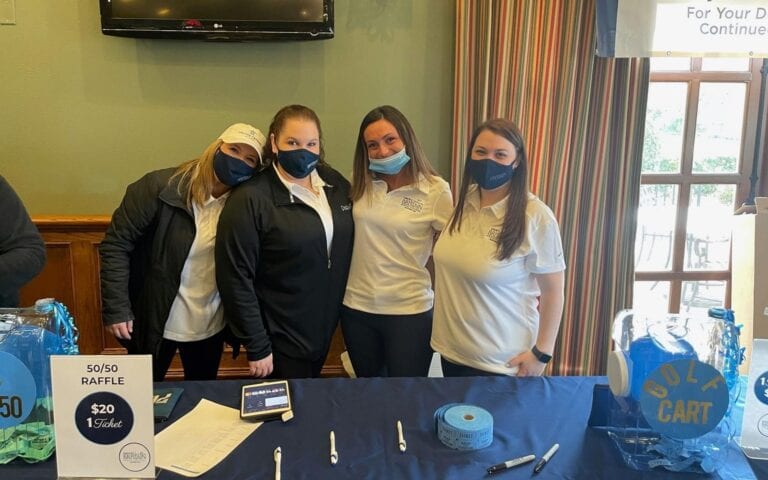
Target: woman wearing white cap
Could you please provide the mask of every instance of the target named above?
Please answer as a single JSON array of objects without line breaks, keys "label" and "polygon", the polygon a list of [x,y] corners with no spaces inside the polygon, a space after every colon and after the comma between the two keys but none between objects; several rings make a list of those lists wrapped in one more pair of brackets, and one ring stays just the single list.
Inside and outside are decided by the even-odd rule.
[{"label": "woman wearing white cap", "polygon": [[221,303],[215,279],[214,248],[218,219],[231,188],[251,177],[260,165],[265,138],[261,131],[249,125],[240,123],[230,126],[197,158],[175,167],[150,172],[128,187],[121,204],[115,212],[100,248],[103,321],[106,327],[131,353],[153,354],[153,379],[158,382],[164,378],[175,352],[179,350],[186,380],[215,379],[223,349],[224,324]]}]

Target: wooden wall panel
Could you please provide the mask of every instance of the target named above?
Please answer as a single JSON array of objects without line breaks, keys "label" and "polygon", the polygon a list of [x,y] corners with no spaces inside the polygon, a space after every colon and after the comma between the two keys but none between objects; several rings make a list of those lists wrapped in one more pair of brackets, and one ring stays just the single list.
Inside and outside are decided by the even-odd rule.
[{"label": "wooden wall panel", "polygon": [[[98,247],[103,237],[110,220],[109,216],[88,216],[66,217],[41,216],[33,218],[45,241],[48,259],[43,271],[21,291],[21,306],[30,306],[39,298],[53,297],[65,304],[74,318],[80,333],[79,350],[84,354],[121,354],[126,352],[114,338],[103,329],[101,319],[101,304]],[[232,351],[228,346],[224,352],[219,372],[219,378],[243,378],[248,376],[247,362],[243,353],[236,359],[232,359]],[[336,330],[331,349],[322,372],[323,376],[345,376],[340,359],[344,346],[340,330]],[[168,380],[178,380],[184,376],[178,356],[173,362],[167,376]]]},{"label": "wooden wall panel", "polygon": [[[39,285],[38,291],[42,292],[46,292],[47,296],[58,299],[66,305],[74,307],[75,294],[72,279],[74,277],[73,270],[71,250],[70,245],[66,243],[46,243],[47,257],[46,265],[42,272],[34,279],[30,285],[35,284]],[[38,297],[30,297],[28,292],[30,288],[26,288],[21,291],[20,300],[22,306],[31,306]],[[50,268],[51,265],[56,265],[56,268]]]}]

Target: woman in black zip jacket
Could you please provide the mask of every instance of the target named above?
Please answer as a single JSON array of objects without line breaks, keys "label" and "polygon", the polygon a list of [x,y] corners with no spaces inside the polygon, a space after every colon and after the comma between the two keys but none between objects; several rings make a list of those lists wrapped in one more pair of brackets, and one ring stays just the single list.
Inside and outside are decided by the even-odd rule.
[{"label": "woman in black zip jacket", "polygon": [[220,218],[216,248],[216,277],[224,308],[224,314],[232,332],[245,346],[251,374],[256,377],[302,378],[319,376],[330,346],[331,338],[337,325],[351,258],[353,227],[348,180],[324,162],[320,122],[314,111],[300,104],[283,107],[275,116],[270,126],[266,158],[272,159],[272,165],[233,192]]},{"label": "woman in black zip jacket", "polygon": [[231,126],[198,157],[177,167],[150,172],[128,187],[121,204],[115,212],[100,248],[103,321],[106,327],[131,353],[153,354],[153,380],[162,381],[177,349],[180,354],[186,380],[208,380],[216,378],[222,352],[225,323],[215,280],[214,249],[218,219],[231,188],[251,177],[260,163],[265,137],[257,128],[240,123]]}]

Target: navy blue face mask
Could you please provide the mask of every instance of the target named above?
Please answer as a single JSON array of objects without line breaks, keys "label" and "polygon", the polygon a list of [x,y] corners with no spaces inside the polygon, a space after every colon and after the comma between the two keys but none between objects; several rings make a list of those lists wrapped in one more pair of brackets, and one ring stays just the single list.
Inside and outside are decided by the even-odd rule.
[{"label": "navy blue face mask", "polygon": [[514,165],[503,165],[493,160],[489,159],[474,160],[470,158],[469,163],[469,172],[472,177],[480,187],[486,190],[493,190],[503,185],[513,177],[515,170]]},{"label": "navy blue face mask", "polygon": [[254,172],[254,168],[249,165],[245,162],[235,157],[229,155],[218,149],[214,155],[213,165],[215,174],[221,183],[230,187],[233,187],[251,178]]},{"label": "navy blue face mask", "polygon": [[277,161],[284,170],[290,175],[295,178],[301,179],[307,177],[315,168],[321,156],[305,149],[297,149],[284,151],[279,150],[277,154]]}]

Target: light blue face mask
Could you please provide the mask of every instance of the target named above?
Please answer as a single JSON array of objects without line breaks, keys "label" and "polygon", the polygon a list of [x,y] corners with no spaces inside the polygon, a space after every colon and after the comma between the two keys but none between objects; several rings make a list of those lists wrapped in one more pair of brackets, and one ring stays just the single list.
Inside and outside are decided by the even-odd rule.
[{"label": "light blue face mask", "polygon": [[391,175],[399,173],[402,168],[410,161],[410,157],[406,153],[405,147],[402,150],[388,157],[380,159],[369,158],[369,170],[382,174]]}]

